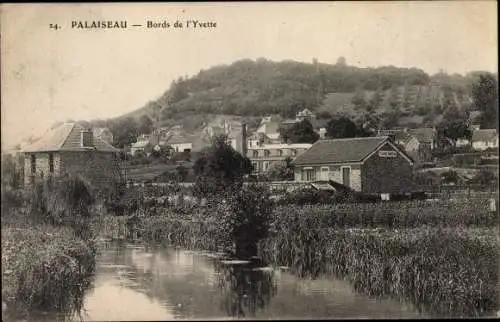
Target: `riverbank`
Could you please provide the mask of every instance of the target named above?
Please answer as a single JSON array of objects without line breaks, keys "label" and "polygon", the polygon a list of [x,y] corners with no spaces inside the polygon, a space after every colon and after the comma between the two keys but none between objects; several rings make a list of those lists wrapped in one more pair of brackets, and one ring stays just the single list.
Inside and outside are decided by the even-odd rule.
[{"label": "riverbank", "polygon": [[66,312],[70,314],[80,309],[85,290],[90,286],[95,264],[96,247],[90,243],[78,238],[68,228],[58,228],[46,226],[28,228],[2,228],[2,300],[7,309],[7,315],[11,308],[18,314],[28,313],[34,310]]},{"label": "riverbank", "polygon": [[[95,268],[95,260],[97,249],[94,236],[88,225],[88,220],[79,217],[83,212],[83,208],[78,212],[70,206],[72,200],[59,199],[55,191],[28,191],[8,192],[2,189],[2,208],[1,237],[2,263],[2,316],[4,320],[29,318],[33,312],[57,313],[63,315],[71,315],[80,311],[85,292],[90,288]],[[71,194],[68,188],[64,193]]]},{"label": "riverbank", "polygon": [[[271,219],[269,235],[260,244],[259,253],[264,260],[275,266],[289,266],[294,273],[300,276],[317,276],[322,274],[348,279],[359,292],[375,296],[390,296],[411,301],[422,310],[443,317],[468,317],[487,316],[498,310],[498,255],[500,250],[494,227],[497,223],[497,215],[489,207],[489,200],[475,200],[396,202],[391,203],[318,206],[283,206],[275,209]],[[220,211],[217,206],[207,207],[194,206],[181,211],[173,207],[153,207],[138,211],[130,222],[125,218],[105,217],[106,227],[121,226],[122,232],[148,242],[160,242],[189,249],[220,250],[224,236],[220,226],[209,214]],[[105,233],[110,237],[118,235],[111,229]]]}]

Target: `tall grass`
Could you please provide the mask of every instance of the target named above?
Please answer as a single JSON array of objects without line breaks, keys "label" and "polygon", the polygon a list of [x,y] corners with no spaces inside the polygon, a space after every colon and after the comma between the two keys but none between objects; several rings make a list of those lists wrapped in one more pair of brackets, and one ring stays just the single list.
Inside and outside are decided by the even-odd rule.
[{"label": "tall grass", "polygon": [[291,205],[278,207],[273,216],[273,222],[288,221],[290,217],[305,216],[311,217],[320,222],[323,226],[340,228],[353,227],[384,227],[415,228],[423,225],[455,227],[491,227],[498,224],[498,214],[490,210],[490,199],[467,199],[462,200],[416,201],[404,201],[387,203],[349,204],[302,206]]},{"label": "tall grass", "polygon": [[33,311],[49,311],[70,314],[75,310],[80,310],[83,298],[83,294],[90,284],[95,267],[95,258],[96,252],[95,235],[91,225],[91,220],[94,200],[87,185],[78,178],[70,177],[57,181],[47,180],[36,185],[33,190],[25,191],[23,202],[9,205],[7,222],[2,221],[2,299],[7,305],[8,311],[13,314],[29,315]]},{"label": "tall grass", "polygon": [[95,267],[95,259],[96,249],[95,245],[76,238],[70,228],[57,228],[45,225],[28,229],[2,228],[2,300],[6,303],[7,308],[15,310],[17,314],[27,314],[34,310],[65,312],[69,314],[81,309],[84,292],[90,284]]},{"label": "tall grass", "polygon": [[301,276],[315,276],[326,274],[346,278],[351,281],[356,290],[372,295],[391,295],[410,300],[422,309],[444,316],[477,316],[486,315],[497,309],[498,295],[496,288],[498,281],[498,256],[500,249],[493,229],[487,228],[434,227],[426,226],[409,229],[335,228],[327,225],[317,217],[295,211],[289,213],[287,217],[273,224],[270,237],[261,243],[260,252],[265,260],[275,265],[289,266],[293,272]]}]

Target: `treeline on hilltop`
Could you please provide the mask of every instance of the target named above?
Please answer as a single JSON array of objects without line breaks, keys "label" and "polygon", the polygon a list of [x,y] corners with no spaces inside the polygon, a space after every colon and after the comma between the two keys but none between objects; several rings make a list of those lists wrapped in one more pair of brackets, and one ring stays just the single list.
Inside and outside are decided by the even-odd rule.
[{"label": "treeline on hilltop", "polygon": [[439,73],[432,76],[417,68],[400,68],[392,66],[372,68],[360,68],[347,65],[343,57],[335,64],[325,64],[315,60],[311,63],[288,61],[275,62],[261,58],[256,60],[247,59],[201,71],[195,76],[176,79],[162,96],[147,103],[144,107],[133,112],[111,120],[92,121],[92,125],[109,127],[114,134],[118,148],[136,141],[137,134],[147,133],[155,126],[165,126],[189,123],[191,129],[200,128],[206,115],[232,115],[246,117],[258,117],[275,114],[292,118],[301,110],[308,108],[324,118],[337,118],[346,116],[360,123],[370,122],[374,127],[385,128],[404,125],[417,126],[437,126],[436,122],[463,120],[468,118],[470,111],[479,109],[483,114],[482,127],[495,127],[498,101],[497,87],[497,76],[487,72],[471,72],[466,75]]},{"label": "treeline on hilltop", "polygon": [[203,70],[193,77],[187,78],[180,78],[172,83],[170,88],[156,103],[164,108],[163,118],[179,112],[188,113],[207,113],[252,116],[260,116],[270,114],[280,114],[285,117],[294,117],[297,112],[305,108],[312,109],[316,106],[320,105],[326,93],[351,93],[358,89],[371,90],[381,89],[386,90],[392,87],[406,84],[413,85],[424,85],[430,83],[430,77],[422,70],[391,67],[367,68],[358,68],[342,64],[306,63],[291,61],[274,62],[264,59],[251,60],[247,59],[238,61],[228,66],[217,66],[205,71]]}]

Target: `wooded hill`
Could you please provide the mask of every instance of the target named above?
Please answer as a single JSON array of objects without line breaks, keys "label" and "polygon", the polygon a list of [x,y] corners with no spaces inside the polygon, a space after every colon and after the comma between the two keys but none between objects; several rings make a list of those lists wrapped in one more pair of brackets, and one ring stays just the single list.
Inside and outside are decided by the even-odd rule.
[{"label": "wooded hill", "polygon": [[311,63],[291,61],[273,62],[262,58],[255,60],[247,59],[201,71],[195,76],[176,79],[161,97],[150,102],[140,109],[113,120],[101,121],[100,125],[118,124],[133,119],[150,118],[155,126],[183,125],[187,131],[195,131],[210,121],[216,115],[223,115],[237,116],[250,121],[265,115],[278,114],[284,117],[293,118],[297,112],[306,108],[318,113],[320,118],[347,116],[358,122],[369,120],[378,127],[405,126],[426,126],[433,125],[444,117],[461,115],[474,108],[472,97],[472,85],[482,72],[476,72],[465,75],[439,73],[431,76],[419,69],[394,67],[360,68],[347,65],[344,59],[340,58],[336,65],[320,63],[315,60]]}]

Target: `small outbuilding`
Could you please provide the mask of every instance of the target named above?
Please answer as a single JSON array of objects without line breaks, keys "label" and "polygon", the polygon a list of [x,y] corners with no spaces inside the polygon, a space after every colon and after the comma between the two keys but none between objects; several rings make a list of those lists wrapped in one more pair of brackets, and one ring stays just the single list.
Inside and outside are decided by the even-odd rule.
[{"label": "small outbuilding", "polygon": [[394,194],[411,192],[413,184],[413,172],[414,160],[386,136],[380,137],[370,137],[324,140],[317,141],[313,146],[293,161],[295,181],[303,182],[326,181],[330,180],[344,185],[358,192],[371,193],[389,193]]},{"label": "small outbuilding", "polygon": [[65,123],[47,132],[40,138],[32,144],[23,148],[24,162],[25,186],[30,186],[40,178],[56,177],[66,173],[80,176],[87,180],[92,186],[99,189],[107,187],[121,179],[121,175],[119,154],[120,150],[115,148],[105,141],[94,134],[92,130],[83,127],[75,123]]}]

